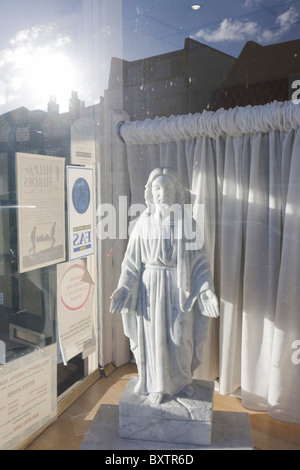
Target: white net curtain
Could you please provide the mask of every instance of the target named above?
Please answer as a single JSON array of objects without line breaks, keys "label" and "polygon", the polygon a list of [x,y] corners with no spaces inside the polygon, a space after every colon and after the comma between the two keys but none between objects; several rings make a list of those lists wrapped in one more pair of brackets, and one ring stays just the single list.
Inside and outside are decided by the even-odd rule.
[{"label": "white net curtain", "polygon": [[280,103],[275,102],[264,106],[240,108],[191,115],[124,123],[120,128],[120,135],[125,141],[132,203],[144,203],[144,186],[151,169],[160,166],[171,166],[177,170],[185,187],[189,190],[191,203],[204,205],[204,230],[206,247],[209,254],[214,275],[215,288],[220,304],[220,320],[211,320],[202,366],[196,371],[196,378],[218,379],[221,394],[230,394],[241,388],[242,405],[250,409],[266,411],[273,417],[282,420],[300,422],[300,366],[296,348],[300,347],[300,106],[292,102]]}]

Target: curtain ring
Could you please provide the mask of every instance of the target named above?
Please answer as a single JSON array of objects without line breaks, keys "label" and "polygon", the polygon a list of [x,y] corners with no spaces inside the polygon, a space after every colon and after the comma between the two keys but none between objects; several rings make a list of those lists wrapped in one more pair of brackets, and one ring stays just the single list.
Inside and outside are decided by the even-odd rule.
[{"label": "curtain ring", "polygon": [[125,122],[126,121],[119,121],[116,127],[117,127],[117,134],[121,141],[125,144],[125,141],[121,134],[121,128]]}]

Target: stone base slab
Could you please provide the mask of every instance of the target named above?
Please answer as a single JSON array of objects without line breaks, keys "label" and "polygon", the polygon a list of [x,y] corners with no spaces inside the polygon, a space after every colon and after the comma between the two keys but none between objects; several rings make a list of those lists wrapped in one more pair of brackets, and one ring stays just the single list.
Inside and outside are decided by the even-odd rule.
[{"label": "stone base slab", "polygon": [[137,381],[137,377],[132,377],[128,383],[119,403],[119,433],[121,438],[164,442],[177,444],[200,445],[211,445],[213,406],[214,383],[209,381],[197,380],[193,380],[194,392],[193,397],[188,397],[181,393],[173,397],[165,396],[161,404],[154,404],[149,400],[148,396],[137,396],[134,392],[134,388]]},{"label": "stone base slab", "polygon": [[211,445],[203,446],[188,445],[131,439],[124,439],[119,436],[119,405],[101,405],[92,422],[80,446],[80,450],[129,451],[169,450],[175,452],[181,450],[191,451],[202,450],[253,450],[252,444],[250,420],[248,413],[214,411],[213,417]]}]

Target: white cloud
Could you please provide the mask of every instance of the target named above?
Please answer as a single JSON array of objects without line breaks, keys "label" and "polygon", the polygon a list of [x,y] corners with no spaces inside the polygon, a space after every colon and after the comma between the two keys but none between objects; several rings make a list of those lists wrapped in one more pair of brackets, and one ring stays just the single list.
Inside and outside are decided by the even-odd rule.
[{"label": "white cloud", "polygon": [[[27,100],[42,96],[47,98],[51,94],[64,94],[68,93],[69,98],[74,73],[72,65],[65,51],[65,47],[71,42],[71,38],[67,35],[62,34],[56,31],[54,27],[41,25],[28,29],[19,31],[9,42],[9,46],[5,49],[0,50],[0,61],[1,79],[5,85],[6,103],[12,103],[23,95]],[[3,98],[0,100],[3,105]]]},{"label": "white cloud", "polygon": [[8,78],[7,84],[12,91],[14,92],[19,90],[22,88],[24,80],[23,79],[21,76],[16,76]]},{"label": "white cloud", "polygon": [[207,42],[216,42],[227,41],[242,40],[249,36],[257,33],[257,23],[249,21],[247,22],[243,22],[230,18],[228,19],[224,19],[216,30],[212,31],[203,29],[200,29],[193,37],[198,39],[202,39]]},{"label": "white cloud", "polygon": [[21,95],[19,94],[9,94],[6,98],[6,103],[12,103],[21,98]]},{"label": "white cloud", "polygon": [[5,64],[12,63],[14,60],[13,56],[14,58],[13,50],[9,49],[5,49],[1,51],[0,52],[0,68],[4,66]]},{"label": "white cloud", "polygon": [[56,39],[55,44],[57,47],[61,47],[65,45],[70,43],[71,41],[71,40],[70,36],[66,36],[59,34]]},{"label": "white cloud", "polygon": [[[281,14],[276,19],[275,23],[278,28],[274,30],[264,29],[256,22],[252,21],[242,21],[229,18],[225,18],[220,24],[218,28],[214,30],[205,29],[201,29],[191,37],[195,39],[202,40],[208,43],[213,43],[225,41],[239,41],[252,39],[254,38],[262,43],[270,43],[280,39],[284,33],[288,32],[296,23],[299,15],[295,7],[291,6],[288,10]],[[248,7],[252,0],[246,0]]]},{"label": "white cloud", "polygon": [[6,104],[6,87],[5,83],[1,80],[0,81],[0,105],[2,105]]},{"label": "white cloud", "polygon": [[46,26],[41,25],[39,26],[35,26],[29,29],[19,31],[10,41],[10,47],[2,50],[0,50],[0,68],[9,65],[19,68],[24,66],[26,61],[29,59],[32,52],[37,52],[40,54],[50,52],[55,49],[61,48],[71,42],[70,36],[55,33],[52,26]]},{"label": "white cloud", "polygon": [[17,33],[15,37],[10,40],[10,43],[14,46],[19,44],[23,44],[26,42],[31,42],[37,39],[38,38],[40,33],[43,28],[43,26],[35,26],[31,28],[26,30],[22,30]]},{"label": "white cloud", "polygon": [[291,5],[290,9],[283,13],[284,14],[279,15],[276,21],[279,25],[281,30],[284,32],[288,30],[293,26],[296,24],[298,16],[299,16],[297,11],[295,7]]},{"label": "white cloud", "polygon": [[288,10],[277,17],[275,23],[278,25],[278,29],[272,31],[267,29],[261,32],[260,37],[260,41],[263,43],[270,43],[276,41],[280,39],[284,33],[288,32],[296,23],[299,15],[295,7],[291,6]]}]

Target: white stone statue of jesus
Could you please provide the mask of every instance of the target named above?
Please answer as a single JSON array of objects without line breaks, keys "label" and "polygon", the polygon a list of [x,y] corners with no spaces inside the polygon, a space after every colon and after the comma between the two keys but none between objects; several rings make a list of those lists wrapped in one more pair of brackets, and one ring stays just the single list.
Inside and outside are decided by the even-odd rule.
[{"label": "white stone statue of jesus", "polygon": [[131,349],[134,355],[138,370],[138,379],[134,392],[139,395],[148,395],[153,403],[159,404],[165,395],[173,396],[181,392],[189,396],[193,395],[193,374],[195,369],[201,362],[202,343],[205,341],[208,317],[217,317],[219,313],[217,300],[213,290],[210,267],[203,243],[203,237],[199,235],[195,228],[195,222],[185,209],[184,198],[184,190],[175,171],[169,168],[157,168],[150,174],[145,191],[147,209],[138,220],[130,236],[117,289],[112,295],[110,309],[112,313],[122,313],[125,336],[129,337]]}]

